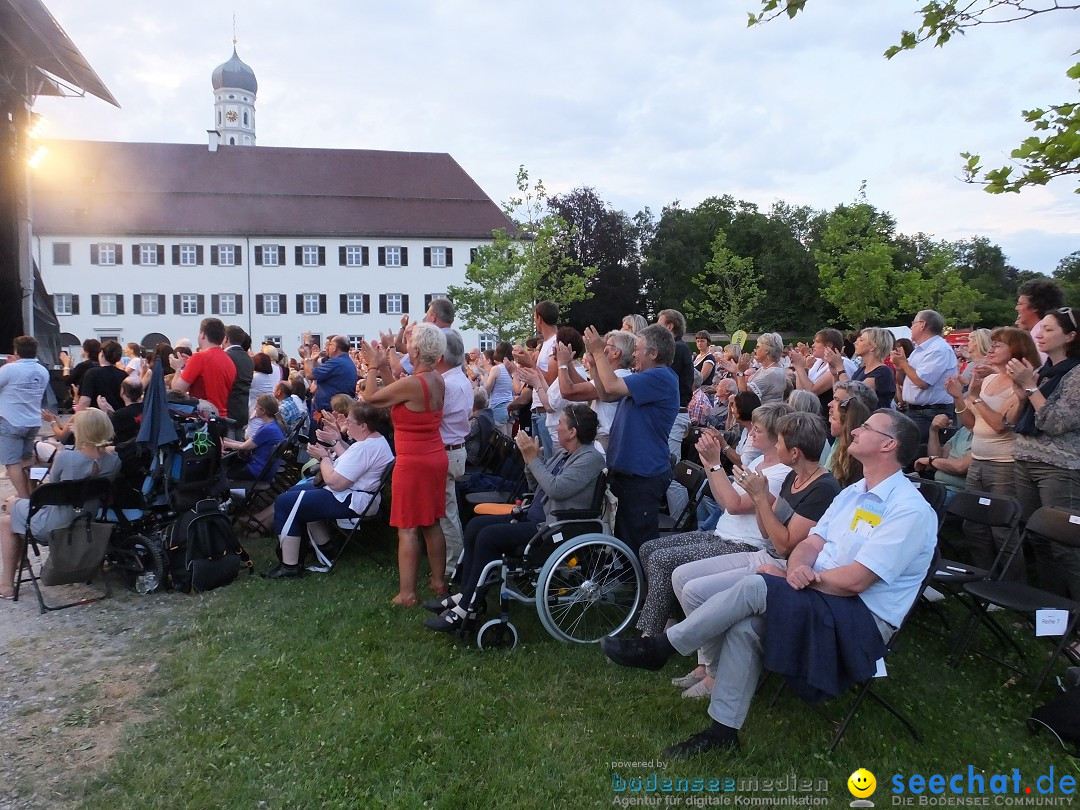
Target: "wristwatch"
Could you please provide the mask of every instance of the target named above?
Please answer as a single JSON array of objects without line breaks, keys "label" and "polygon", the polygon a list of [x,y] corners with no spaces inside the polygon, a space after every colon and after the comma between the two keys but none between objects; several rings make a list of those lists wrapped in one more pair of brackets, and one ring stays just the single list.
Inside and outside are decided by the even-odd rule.
[{"label": "wristwatch", "polygon": [[745,377],[745,372],[739,371],[734,375],[738,378],[742,378]]},{"label": "wristwatch", "polygon": [[719,472],[724,470],[723,464],[717,464],[709,467],[709,472]]},{"label": "wristwatch", "polygon": [[1025,394],[1026,392],[1029,396],[1039,390],[1038,387],[1031,387],[1029,388],[1024,388]]}]

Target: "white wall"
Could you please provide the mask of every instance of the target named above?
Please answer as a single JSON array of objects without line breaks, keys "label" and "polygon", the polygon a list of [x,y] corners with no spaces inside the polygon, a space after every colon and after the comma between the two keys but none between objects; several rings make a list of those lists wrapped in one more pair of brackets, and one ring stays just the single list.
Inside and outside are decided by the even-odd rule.
[{"label": "white wall", "polygon": [[[173,314],[173,294],[195,293],[207,296],[204,316],[210,316],[210,296],[215,293],[240,293],[243,297],[243,314],[221,317],[227,323],[238,323],[250,334],[256,346],[268,335],[281,335],[284,350],[293,357],[302,333],[362,335],[371,340],[381,331],[397,331],[400,316],[378,314],[380,293],[407,293],[411,320],[423,318],[425,294],[445,294],[450,285],[462,285],[471,249],[486,243],[482,240],[401,240],[241,237],[79,236],[51,235],[34,239],[34,251],[48,293],[71,293],[80,295],[80,314],[58,316],[61,330],[82,339],[106,335],[141,343],[145,335],[158,331],[174,341],[184,337],[196,339],[200,317]],[[109,242],[123,244],[123,265],[112,266],[91,265],[91,244]],[[92,315],[90,295],[102,293],[124,294],[124,314],[114,316]],[[134,315],[132,296],[143,293],[165,294],[166,315]],[[171,265],[172,244],[203,245],[203,266],[187,267]],[[340,293],[369,293],[372,314],[350,315],[338,313]],[[143,242],[165,245],[164,265],[145,266],[132,264],[133,251]],[[210,266],[211,245],[232,244],[243,246],[238,267]],[[305,293],[324,293],[327,297],[326,315],[297,315],[295,295]],[[287,315],[256,315],[255,296],[266,293],[287,295]],[[255,246],[276,243],[285,247],[284,265],[277,267],[254,266]],[[324,245],[326,264],[320,268],[295,266],[296,245]],[[369,249],[368,267],[340,267],[338,247],[344,245],[366,245]],[[377,266],[379,246],[407,246],[409,267],[391,268]],[[423,248],[442,245],[453,249],[453,267],[444,268],[423,267]],[[53,244],[71,243],[71,266],[53,265]],[[461,332],[467,350],[479,344],[479,335],[474,331]]]}]

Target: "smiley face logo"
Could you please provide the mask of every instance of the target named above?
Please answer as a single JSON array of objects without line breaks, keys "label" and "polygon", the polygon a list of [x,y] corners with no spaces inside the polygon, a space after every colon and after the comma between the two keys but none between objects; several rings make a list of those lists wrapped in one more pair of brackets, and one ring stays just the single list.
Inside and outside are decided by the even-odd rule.
[{"label": "smiley face logo", "polygon": [[855,798],[864,799],[873,794],[876,788],[876,780],[873,774],[865,768],[860,768],[851,774],[847,783],[850,792]]}]

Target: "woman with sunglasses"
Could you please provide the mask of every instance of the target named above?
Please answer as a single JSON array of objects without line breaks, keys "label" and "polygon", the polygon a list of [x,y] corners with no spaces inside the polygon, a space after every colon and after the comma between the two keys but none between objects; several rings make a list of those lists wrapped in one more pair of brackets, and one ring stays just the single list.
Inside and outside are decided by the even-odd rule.
[{"label": "woman with sunglasses", "polygon": [[[1037,348],[1049,358],[1037,372],[1028,359],[1009,359],[1005,369],[1012,380],[1015,392],[1023,407],[1016,426],[1017,439],[1015,445],[1016,496],[1021,502],[1025,521],[1040,506],[1060,507],[1080,511],[1080,361],[1080,333],[1077,309],[1063,307],[1047,313],[1040,322],[1042,330],[1035,339]],[[1076,599],[1080,597],[1080,551],[1029,536],[1042,588]]]},{"label": "woman with sunglasses", "polygon": [[521,549],[536,535],[540,524],[557,520],[556,511],[591,508],[597,479],[605,466],[604,458],[594,445],[598,424],[596,413],[585,404],[569,404],[560,413],[557,432],[558,449],[547,462],[543,461],[539,441],[528,437],[524,432],[517,432],[515,439],[526,463],[526,474],[536,495],[525,517],[514,523],[512,515],[486,515],[474,517],[467,525],[464,536],[464,553],[460,567],[462,574],[462,592],[443,599],[424,602],[424,608],[440,615],[427,618],[424,624],[430,629],[442,632],[454,631],[476,616],[478,605],[476,594],[481,574],[488,563]]},{"label": "woman with sunglasses", "polygon": [[848,486],[863,477],[861,463],[848,453],[848,449],[853,436],[852,431],[862,425],[875,409],[878,398],[878,394],[863,382],[851,381],[840,381],[834,385],[834,397],[829,406],[828,423],[833,442],[821,463],[837,480],[842,488]]},{"label": "woman with sunglasses", "polygon": [[[1035,344],[1028,332],[1017,328],[996,328],[990,335],[990,345],[985,357],[969,366],[970,382],[967,392],[963,393],[961,379],[953,378],[945,387],[953,395],[958,419],[962,425],[972,430],[971,460],[966,479],[966,489],[1012,497],[1017,489],[1014,460],[1016,436],[1013,427],[1023,407],[1005,367],[1012,360],[1025,361],[1034,368],[1040,364]],[[1018,529],[989,528],[981,524],[964,522],[964,536],[972,562],[978,567],[990,569],[999,551],[1020,542]],[[1017,550],[1012,563],[1002,579],[1023,580],[1025,568],[1022,548]],[[931,455],[928,463],[935,468],[942,463]]]}]

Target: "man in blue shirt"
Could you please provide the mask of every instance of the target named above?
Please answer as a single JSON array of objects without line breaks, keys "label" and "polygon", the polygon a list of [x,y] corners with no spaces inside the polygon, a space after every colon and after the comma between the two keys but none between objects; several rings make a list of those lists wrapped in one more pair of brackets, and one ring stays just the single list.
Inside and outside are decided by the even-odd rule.
[{"label": "man in blue shirt", "polygon": [[933,511],[901,470],[917,452],[918,432],[912,420],[895,410],[879,409],[854,431],[849,452],[862,463],[865,477],[841,492],[807,537],[790,554],[786,572],[768,564],[707,600],[680,622],[657,637],[622,640],[608,636],[600,643],[606,655],[620,665],[659,670],[674,653],[688,654],[700,648],[714,663],[716,676],[709,707],[711,727],[664,752],[671,758],[686,757],[716,749],[738,748],[738,730],[744,722],[762,670],[768,642],[764,633],[768,587],[762,573],[787,578],[773,584],[796,591],[810,589],[835,597],[851,598],[844,607],[860,614],[883,641],[889,640],[917,597],[936,545],[937,521]]},{"label": "man in blue shirt", "polygon": [[610,429],[607,455],[610,487],[619,501],[614,533],[636,552],[642,543],[658,536],[660,503],[671,479],[671,468],[668,438],[679,409],[679,380],[670,366],[675,351],[674,338],[668,329],[657,324],[646,328],[637,334],[634,356],[635,374],[618,377],[604,355],[605,339],[591,326],[584,333],[586,347],[592,357],[595,385],[599,398],[604,402],[618,401],[619,405]]},{"label": "man in blue shirt", "polygon": [[356,366],[349,354],[349,342],[344,336],[339,335],[329,338],[326,345],[328,359],[316,364],[314,360],[305,361],[312,363],[310,377],[316,384],[313,400],[313,408],[316,413],[330,409],[330,402],[333,396],[344,393],[355,399],[358,376]]},{"label": "man in blue shirt", "polygon": [[934,310],[924,310],[917,314],[911,325],[911,339],[916,348],[908,358],[900,348],[894,349],[891,355],[894,366],[903,376],[902,397],[905,404],[907,415],[915,421],[923,444],[928,441],[930,426],[935,416],[945,413],[951,421],[955,421],[955,410],[952,397],[945,389],[946,381],[957,374],[957,363],[955,354],[942,335],[944,328],[944,318]]},{"label": "man in blue shirt", "polygon": [[37,360],[38,341],[34,338],[26,335],[15,338],[14,344],[15,358],[10,357],[7,363],[0,368],[0,461],[5,465],[8,476],[19,498],[30,498],[29,486],[23,468],[31,465],[34,442],[42,423],[41,409],[43,396],[49,383],[49,373]]}]

